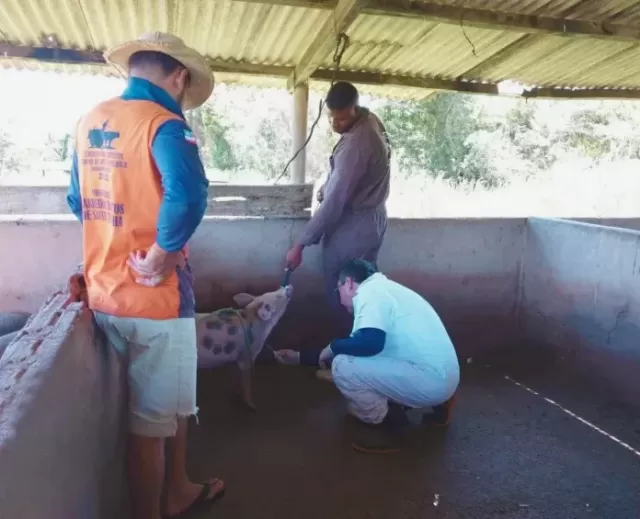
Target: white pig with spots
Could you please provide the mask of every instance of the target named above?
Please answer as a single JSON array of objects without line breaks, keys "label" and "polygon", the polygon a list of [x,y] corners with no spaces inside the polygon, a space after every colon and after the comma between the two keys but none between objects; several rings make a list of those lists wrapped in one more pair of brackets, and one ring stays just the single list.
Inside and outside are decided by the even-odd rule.
[{"label": "white pig with spots", "polygon": [[228,308],[208,313],[196,315],[196,322],[199,368],[215,368],[230,363],[235,363],[240,370],[243,400],[250,409],[256,409],[253,399],[251,385],[251,376],[254,362],[264,347],[267,338],[284,313],[292,296],[292,286],[288,285],[275,291],[256,296],[245,293],[236,294],[233,299],[240,309]]}]

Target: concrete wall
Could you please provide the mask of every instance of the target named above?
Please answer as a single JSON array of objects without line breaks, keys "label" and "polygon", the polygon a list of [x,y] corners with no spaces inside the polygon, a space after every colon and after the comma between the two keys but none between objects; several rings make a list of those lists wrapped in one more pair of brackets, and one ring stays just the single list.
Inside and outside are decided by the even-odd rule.
[{"label": "concrete wall", "polygon": [[610,227],[615,227],[640,231],[640,218],[627,218],[617,217],[615,218],[563,218],[563,220],[567,220]]},{"label": "concrete wall", "polygon": [[111,348],[95,335],[89,313],[82,311],[78,303],[68,304],[66,295],[58,293],[51,295],[6,350],[0,362],[0,519],[81,518],[91,519],[125,517],[126,494],[124,465],[125,415],[124,373]]},{"label": "concrete wall", "polygon": [[634,401],[640,393],[640,278],[640,233],[632,230],[559,220],[530,219],[527,232],[520,321],[523,333],[535,348],[551,347],[568,368],[582,371],[595,384],[605,383],[615,389],[617,394]]},{"label": "concrete wall", "polygon": [[[69,274],[80,260],[80,224],[68,218],[45,221],[6,218],[0,222],[0,241],[11,245],[12,254],[0,254],[0,284],[5,295],[0,300],[0,311],[24,311],[37,312],[0,359],[0,519],[76,518],[98,519],[127,516],[124,469],[125,380],[123,368],[93,327],[90,315],[75,303],[68,305],[66,293],[54,291],[65,286]],[[442,315],[462,356],[513,342],[517,290],[525,220],[450,220],[404,221],[392,221],[379,264],[392,277],[406,283],[423,293]],[[195,270],[198,306],[204,310],[230,304],[232,294],[242,291],[257,292],[276,288],[282,279],[284,254],[305,221],[292,219],[215,219],[206,219],[192,242],[192,263]],[[301,347],[326,345],[325,305],[318,246],[305,252],[303,267],[292,276],[295,294],[285,318],[274,332],[273,345]]]},{"label": "concrete wall", "polygon": [[[240,216],[260,216],[271,215],[304,217],[309,215],[314,186],[310,184],[294,185],[239,185],[211,183],[209,189],[209,204],[206,214],[213,215]],[[67,186],[0,186],[0,214],[66,215],[70,213],[66,200]]]},{"label": "concrete wall", "polygon": [[[392,277],[418,290],[432,302],[449,328],[461,356],[481,354],[503,346],[520,349],[528,338],[536,346],[554,349],[591,373],[593,380],[606,379],[630,395],[640,395],[638,331],[640,324],[639,256],[640,232],[554,220],[444,220],[391,220],[379,266]],[[0,242],[10,244],[0,258],[0,311],[37,311],[0,359],[0,519],[19,517],[26,519],[80,517],[89,519],[126,517],[124,482],[124,370],[92,325],[89,314],[55,288],[65,286],[67,277],[80,259],[80,225],[67,217],[47,222],[6,218],[0,222]],[[305,221],[293,219],[208,219],[201,226],[192,244],[192,262],[196,275],[197,301],[201,311],[231,303],[232,294],[242,291],[258,292],[275,288],[281,280],[284,253]],[[277,346],[306,347],[322,342],[324,304],[318,247],[305,251],[304,266],[292,276],[296,296],[276,334]]]},{"label": "concrete wall", "polygon": [[[429,299],[442,316],[462,354],[506,343],[513,339],[518,283],[525,224],[524,219],[433,220],[391,220],[380,258],[380,267],[391,277],[412,287]],[[306,220],[285,218],[263,219],[228,219],[206,218],[191,242],[191,261],[196,277],[196,298],[199,309],[204,311],[231,304],[233,294],[242,291],[257,293],[274,289],[280,284],[284,271],[284,255]],[[53,290],[62,289],[69,273],[79,262],[81,255],[81,229],[78,223],[68,218],[59,217],[57,221],[16,220],[10,216],[0,220],[0,241],[12,244],[13,255],[0,255],[0,282],[4,295],[0,300],[0,311],[34,311]],[[303,266],[291,276],[295,294],[284,319],[273,333],[274,344],[296,347],[316,346],[329,339],[321,322],[327,315],[322,280],[320,246],[305,250]]]}]

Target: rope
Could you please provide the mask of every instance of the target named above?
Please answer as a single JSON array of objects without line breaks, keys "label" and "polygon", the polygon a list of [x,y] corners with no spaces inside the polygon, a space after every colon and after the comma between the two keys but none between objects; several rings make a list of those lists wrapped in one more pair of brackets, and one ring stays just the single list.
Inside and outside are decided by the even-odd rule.
[{"label": "rope", "polygon": [[[329,90],[334,86],[337,74],[339,71],[343,56],[349,44],[349,39],[346,33],[342,32],[337,35],[337,44],[333,55],[334,69]],[[324,99],[319,100],[318,114],[310,129],[309,134],[306,140],[287,163],[281,173],[274,182],[275,185],[286,173],[290,165],[305,148],[306,148],[321,117],[324,106]]]}]

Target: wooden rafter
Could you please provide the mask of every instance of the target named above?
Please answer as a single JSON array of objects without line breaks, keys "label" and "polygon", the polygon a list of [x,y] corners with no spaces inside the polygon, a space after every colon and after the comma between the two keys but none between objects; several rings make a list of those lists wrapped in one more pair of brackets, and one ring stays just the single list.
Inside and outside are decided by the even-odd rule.
[{"label": "wooden rafter", "polygon": [[[498,86],[494,84],[468,82],[464,81],[454,81],[431,78],[427,78],[389,75],[364,72],[354,72],[342,71],[337,74],[336,79],[362,85],[377,86],[397,86],[411,88],[417,88],[430,90],[451,91],[481,94],[491,94],[495,95],[499,94]],[[311,75],[311,80],[324,81],[330,81],[333,75],[333,71],[329,70],[318,70]]]},{"label": "wooden rafter", "polygon": [[[500,91],[497,84],[458,80],[447,80],[435,78],[391,75],[368,72],[343,71],[336,75],[337,80],[349,81],[356,84],[372,86],[391,86],[440,91],[447,91],[491,95],[499,95]],[[61,63],[75,65],[105,65],[102,52],[71,49],[22,46],[0,43],[0,61],[4,58],[21,59],[30,59],[53,63]],[[576,99],[640,99],[640,89],[579,89],[557,88],[534,88],[523,92],[522,97],[531,98]],[[266,76],[285,79],[290,79],[294,72],[294,67],[262,65],[240,62],[208,60],[213,72],[231,74],[257,76]],[[319,69],[310,73],[307,79],[314,81],[327,82],[331,80],[334,71],[326,69]]]},{"label": "wooden rafter", "polygon": [[[106,65],[105,60],[102,52],[96,51],[61,48],[54,48],[14,45],[0,42],[0,58],[14,58],[54,63],[78,65]],[[272,77],[286,77],[292,74],[293,67],[258,65],[244,62],[212,60],[207,60],[213,72],[244,75],[256,75]]]}]

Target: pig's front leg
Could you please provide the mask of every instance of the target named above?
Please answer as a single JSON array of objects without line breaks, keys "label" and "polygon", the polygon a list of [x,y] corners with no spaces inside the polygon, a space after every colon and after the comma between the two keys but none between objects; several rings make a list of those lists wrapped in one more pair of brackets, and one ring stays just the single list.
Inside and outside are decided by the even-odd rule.
[{"label": "pig's front leg", "polygon": [[251,382],[252,384],[252,368],[244,369],[241,367],[239,367],[241,382],[242,392],[242,396],[244,404],[250,409],[254,411],[258,411],[256,407],[253,400]]}]

